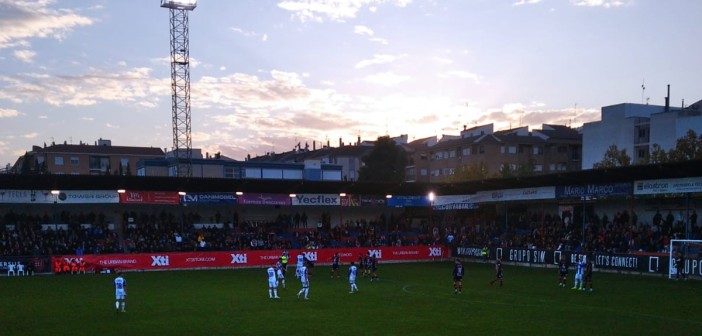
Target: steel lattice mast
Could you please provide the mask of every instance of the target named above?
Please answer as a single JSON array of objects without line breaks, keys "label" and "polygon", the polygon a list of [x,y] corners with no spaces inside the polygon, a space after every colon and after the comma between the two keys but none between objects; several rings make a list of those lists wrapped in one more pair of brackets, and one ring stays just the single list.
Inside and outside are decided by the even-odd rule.
[{"label": "steel lattice mast", "polygon": [[191,124],[190,81],[189,46],[189,25],[188,12],[194,10],[196,6],[196,1],[175,1],[161,0],[161,7],[170,9],[170,53],[172,98],[173,156],[175,160],[175,176],[188,177],[192,176],[192,147]]}]

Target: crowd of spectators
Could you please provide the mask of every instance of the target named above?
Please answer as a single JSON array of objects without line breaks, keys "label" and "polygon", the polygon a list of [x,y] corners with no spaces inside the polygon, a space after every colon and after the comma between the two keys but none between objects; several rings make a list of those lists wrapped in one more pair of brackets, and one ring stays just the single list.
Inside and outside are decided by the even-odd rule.
[{"label": "crowd of spectators", "polygon": [[[382,214],[375,218],[349,219],[338,225],[331,226],[331,218],[328,212],[310,221],[304,212],[281,214],[273,221],[249,220],[240,221],[236,213],[225,219],[219,212],[205,218],[196,211],[177,213],[165,212],[125,212],[121,217],[121,223],[107,224],[103,213],[71,213],[64,211],[53,216],[46,214],[15,213],[11,210],[0,215],[0,256],[16,256],[194,251],[215,251],[273,249],[397,246],[448,244],[454,246],[478,246],[606,252],[617,253],[648,252],[667,252],[669,239],[682,238],[688,233],[691,239],[702,239],[702,232],[697,223],[697,213],[693,210],[688,217],[668,210],[665,215],[658,211],[650,220],[641,220],[634,211],[623,210],[610,215],[591,212],[576,215],[566,212],[559,214],[537,213],[526,211],[511,213],[507,215],[475,211],[462,218],[452,212],[411,222],[408,214],[386,217]],[[46,223],[67,223],[52,227]]]}]

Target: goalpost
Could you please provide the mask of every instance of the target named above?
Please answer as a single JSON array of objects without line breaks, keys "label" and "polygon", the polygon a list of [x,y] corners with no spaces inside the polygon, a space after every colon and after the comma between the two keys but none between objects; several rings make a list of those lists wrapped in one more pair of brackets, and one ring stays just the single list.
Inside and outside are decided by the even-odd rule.
[{"label": "goalpost", "polygon": [[[683,259],[682,271],[684,276],[690,276],[693,270],[691,269],[692,265],[691,262],[696,262],[702,254],[702,240],[676,239],[670,240],[669,255],[669,270],[668,275],[669,279],[678,278],[678,271],[676,265],[676,258],[680,255]],[[695,266],[700,267],[700,264]]]}]

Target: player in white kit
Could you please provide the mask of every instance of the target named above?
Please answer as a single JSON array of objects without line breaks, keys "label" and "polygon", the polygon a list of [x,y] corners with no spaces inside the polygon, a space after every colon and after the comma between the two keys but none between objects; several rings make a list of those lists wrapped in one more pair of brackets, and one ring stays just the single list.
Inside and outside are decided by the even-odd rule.
[{"label": "player in white kit", "polygon": [[302,289],[298,292],[297,296],[298,300],[303,293],[304,295],[304,299],[308,301],[309,283],[309,276],[307,267],[303,265],[304,266],[302,266],[298,268],[299,272],[299,277],[302,285]]},{"label": "player in white kit", "polygon": [[296,269],[296,276],[299,280],[300,276],[300,271],[303,266],[304,268],[304,257],[302,254],[298,254],[296,258],[297,262]]},{"label": "player in white kit", "polygon": [[115,306],[117,312],[126,312],[126,302],[125,302],[127,294],[127,284],[126,280],[122,277],[122,272],[117,272],[117,276],[114,280],[115,291],[116,299]]},{"label": "player in white kit", "polygon": [[583,281],[583,274],[586,267],[586,262],[584,261],[582,256],[578,256],[578,261],[576,267],[574,286],[572,289],[582,289],[584,284]]},{"label": "player in white kit", "polygon": [[277,289],[278,285],[276,269],[273,265],[267,269],[269,291],[269,298],[274,299],[279,299],[279,297],[277,293]]},{"label": "player in white kit", "polygon": [[355,282],[357,274],[357,267],[356,267],[354,262],[352,261],[350,265],[349,272],[348,272],[350,288],[351,288],[349,293],[353,293],[358,292],[358,288]]}]

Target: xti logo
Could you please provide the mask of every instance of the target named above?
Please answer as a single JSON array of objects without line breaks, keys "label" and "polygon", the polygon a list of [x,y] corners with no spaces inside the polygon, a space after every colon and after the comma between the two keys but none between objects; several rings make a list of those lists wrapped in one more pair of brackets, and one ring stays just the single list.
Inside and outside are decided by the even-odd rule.
[{"label": "xti logo", "polygon": [[369,255],[376,258],[381,259],[382,259],[382,250],[368,250]]},{"label": "xti logo", "polygon": [[429,251],[429,257],[441,257],[442,255],[442,249],[440,248],[431,248],[430,246]]},{"label": "xti logo", "polygon": [[317,261],[317,252],[303,252],[304,255],[307,260],[313,261]]},{"label": "xti logo", "polygon": [[231,254],[232,259],[231,262],[233,264],[246,264],[247,262],[247,255],[245,254]]},{"label": "xti logo", "polygon": [[152,260],[152,262],[151,266],[169,266],[169,257],[167,256],[151,256]]}]

